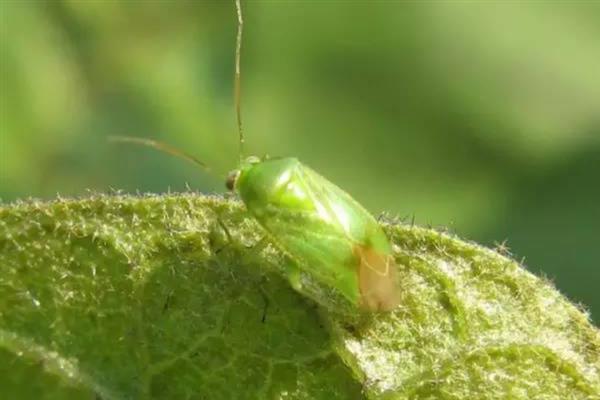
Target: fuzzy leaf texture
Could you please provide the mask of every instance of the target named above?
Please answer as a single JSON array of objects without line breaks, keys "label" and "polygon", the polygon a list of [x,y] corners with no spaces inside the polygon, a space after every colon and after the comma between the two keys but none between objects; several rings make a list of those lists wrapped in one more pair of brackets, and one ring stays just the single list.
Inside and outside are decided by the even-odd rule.
[{"label": "fuzzy leaf texture", "polygon": [[308,297],[292,289],[286,277],[287,258],[274,248],[237,200],[189,194],[141,197],[92,195],[81,200],[29,201],[0,207],[0,387],[6,399],[525,399],[600,399],[600,334],[582,311],[562,296],[550,283],[537,277],[506,256],[442,232],[394,222],[384,224],[395,246],[402,292],[402,304],[393,313],[362,315],[358,320],[319,305],[318,293]]}]

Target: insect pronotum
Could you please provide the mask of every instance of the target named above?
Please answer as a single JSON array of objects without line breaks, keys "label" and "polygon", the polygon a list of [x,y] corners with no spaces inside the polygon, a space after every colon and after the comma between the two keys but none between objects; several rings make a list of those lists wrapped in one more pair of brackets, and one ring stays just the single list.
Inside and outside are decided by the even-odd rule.
[{"label": "insect pronotum", "polygon": [[[228,189],[238,194],[251,216],[262,226],[273,243],[291,258],[299,269],[309,274],[329,287],[337,290],[354,305],[369,311],[387,311],[396,307],[399,302],[397,271],[390,242],[374,217],[347,193],[295,158],[243,157],[244,138],[241,114],[241,72],[240,65],[243,25],[243,20],[240,0],[235,0],[238,23],[235,58],[234,97],[239,141],[240,165],[228,175],[226,183]],[[205,164],[192,156],[163,143],[147,139],[128,137],[115,137],[114,140],[142,144],[183,158],[207,169]]]}]

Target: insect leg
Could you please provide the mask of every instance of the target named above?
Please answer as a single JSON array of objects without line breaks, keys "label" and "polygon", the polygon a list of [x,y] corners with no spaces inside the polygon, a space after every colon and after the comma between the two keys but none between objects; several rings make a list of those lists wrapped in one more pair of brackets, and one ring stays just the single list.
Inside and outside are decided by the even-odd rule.
[{"label": "insect leg", "polygon": [[220,245],[221,240],[218,241],[220,247],[215,246],[215,240],[211,233],[211,247],[216,249],[214,250],[215,254],[219,254],[222,251],[228,246],[234,243],[232,236],[227,228],[225,224],[218,214],[216,217],[216,222],[220,229],[224,232],[226,238],[225,243],[226,244]]},{"label": "insect leg", "polygon": [[261,320],[262,323],[266,323],[267,313],[270,303],[269,298],[262,287],[260,287],[260,292],[264,302],[262,315]]},{"label": "insect leg", "polygon": [[163,307],[162,312],[165,313],[169,308],[171,304],[173,297],[174,292],[172,289],[167,295],[167,296],[163,305]]},{"label": "insect leg", "polygon": [[233,240],[231,235],[229,231],[224,223],[219,216],[218,218],[217,216],[217,222],[219,225],[223,230],[230,244],[233,243]]},{"label": "insect leg", "polygon": [[297,291],[300,291],[302,288],[302,275],[301,271],[297,265],[291,260],[286,266],[287,272],[287,276],[291,286]]}]

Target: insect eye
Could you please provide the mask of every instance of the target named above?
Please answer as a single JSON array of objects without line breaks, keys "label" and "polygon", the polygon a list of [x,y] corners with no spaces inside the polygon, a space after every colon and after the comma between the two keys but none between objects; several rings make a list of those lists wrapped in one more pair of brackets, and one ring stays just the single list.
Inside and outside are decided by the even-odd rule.
[{"label": "insect eye", "polygon": [[234,170],[229,173],[226,182],[226,186],[228,190],[233,191],[235,188],[235,184],[239,176],[240,172],[239,170]]}]

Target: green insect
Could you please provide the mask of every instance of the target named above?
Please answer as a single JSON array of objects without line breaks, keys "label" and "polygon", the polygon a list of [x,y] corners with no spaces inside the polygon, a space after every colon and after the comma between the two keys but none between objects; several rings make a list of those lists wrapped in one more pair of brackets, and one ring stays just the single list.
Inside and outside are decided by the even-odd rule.
[{"label": "green insect", "polygon": [[[226,184],[228,189],[237,193],[254,219],[262,226],[274,244],[290,257],[299,269],[309,274],[329,287],[337,290],[354,305],[368,311],[389,311],[396,307],[400,299],[397,280],[397,271],[390,242],[375,218],[348,194],[295,158],[264,158],[250,157],[244,160],[240,155],[240,166],[229,174]],[[240,108],[240,60],[243,22],[240,3],[236,0],[238,23],[235,70],[235,99],[240,148],[242,155],[244,140]],[[153,147],[184,158],[206,168],[203,163],[195,158],[165,144],[151,140],[118,136],[119,141],[133,142]]]}]

